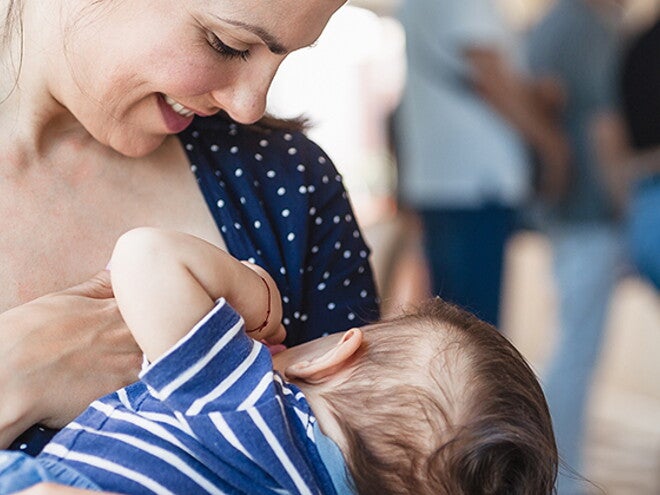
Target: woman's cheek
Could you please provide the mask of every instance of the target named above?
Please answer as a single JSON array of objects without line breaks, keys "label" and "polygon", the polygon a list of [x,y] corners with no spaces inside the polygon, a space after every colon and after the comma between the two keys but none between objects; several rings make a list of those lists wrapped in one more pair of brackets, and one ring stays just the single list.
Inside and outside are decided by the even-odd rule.
[{"label": "woman's cheek", "polygon": [[229,72],[221,70],[224,64],[218,56],[211,52],[210,46],[207,50],[197,50],[193,53],[187,52],[180,54],[163,54],[157,59],[162,61],[157,67],[158,78],[163,86],[159,91],[176,96],[195,96],[207,93],[226,83],[223,79],[223,75]]}]

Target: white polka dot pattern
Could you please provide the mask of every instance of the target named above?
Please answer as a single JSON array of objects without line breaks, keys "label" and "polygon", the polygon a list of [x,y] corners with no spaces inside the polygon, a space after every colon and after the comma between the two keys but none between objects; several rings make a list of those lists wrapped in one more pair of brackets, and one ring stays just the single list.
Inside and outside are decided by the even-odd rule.
[{"label": "white polka dot pattern", "polygon": [[377,318],[376,295],[368,259],[369,251],[363,241],[338,172],[322,150],[299,133],[275,131],[258,131],[252,128],[225,122],[219,118],[197,119],[193,122],[194,129],[180,135],[203,193],[223,236],[228,249],[233,255],[261,265],[273,275],[281,291],[288,344],[306,341],[326,333],[345,330],[359,323]]}]

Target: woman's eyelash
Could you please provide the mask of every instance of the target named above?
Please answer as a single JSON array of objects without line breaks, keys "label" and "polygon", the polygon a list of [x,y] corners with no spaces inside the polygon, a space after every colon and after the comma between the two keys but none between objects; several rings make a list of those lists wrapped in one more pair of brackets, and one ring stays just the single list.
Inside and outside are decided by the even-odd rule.
[{"label": "woman's eyelash", "polygon": [[240,51],[233,48],[227,45],[214,34],[211,35],[209,42],[213,49],[221,55],[227,58],[233,59],[236,58],[240,58],[244,60],[247,60],[250,54],[249,50]]}]

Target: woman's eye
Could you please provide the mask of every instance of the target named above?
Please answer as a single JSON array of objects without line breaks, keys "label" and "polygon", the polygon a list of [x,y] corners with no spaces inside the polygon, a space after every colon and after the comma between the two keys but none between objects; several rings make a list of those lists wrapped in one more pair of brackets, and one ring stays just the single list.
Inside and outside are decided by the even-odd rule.
[{"label": "woman's eye", "polygon": [[245,50],[243,51],[235,49],[227,45],[214,34],[210,35],[209,43],[215,51],[224,57],[232,59],[236,58],[240,58],[246,61],[250,54],[249,50]]}]

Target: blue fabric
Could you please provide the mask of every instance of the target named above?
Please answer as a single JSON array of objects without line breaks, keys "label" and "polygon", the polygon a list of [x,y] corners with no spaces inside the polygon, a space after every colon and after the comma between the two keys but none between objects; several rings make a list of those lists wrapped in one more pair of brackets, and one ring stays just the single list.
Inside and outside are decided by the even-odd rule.
[{"label": "blue fabric", "polygon": [[426,254],[430,264],[434,293],[449,301],[477,314],[482,319],[494,325],[498,325],[503,262],[505,245],[515,226],[515,211],[495,204],[478,209],[456,210],[425,210],[421,212],[424,229]]},{"label": "blue fabric", "polygon": [[258,131],[216,118],[196,119],[193,125],[180,135],[204,196],[231,254],[240,259],[252,258],[273,276],[283,297],[284,322],[288,333],[285,343],[290,346],[311,340],[324,334],[341,331],[378,318],[377,298],[368,258],[370,251],[361,236],[339,174],[326,154],[302,134],[279,131]]},{"label": "blue fabric", "polygon": [[[286,342],[289,346],[308,341],[328,333],[343,331],[378,318],[378,300],[368,259],[370,251],[363,240],[340,176],[331,161],[321,149],[302,134],[257,129],[235,124],[217,117],[196,118],[188,129],[179,135],[202,193],[231,254],[240,259],[251,259],[263,267],[273,276],[283,297],[283,320],[288,332]],[[12,448],[36,455],[55,432],[34,427],[12,444]]]},{"label": "blue fabric", "polygon": [[20,451],[32,456],[36,456],[51,439],[56,435],[59,430],[48,428],[41,426],[33,426],[22,434],[12,442],[9,448],[11,450]]},{"label": "blue fabric", "polygon": [[[544,384],[560,456],[570,468],[579,472],[581,468],[585,412],[590,385],[601,347],[609,301],[613,290],[622,253],[614,204],[605,182],[594,139],[594,124],[599,117],[618,111],[617,88],[620,39],[615,23],[615,2],[596,6],[585,0],[558,0],[531,33],[529,49],[530,65],[535,75],[558,78],[564,89],[566,100],[561,123],[571,146],[571,180],[568,192],[551,216],[548,232],[552,243],[554,258],[554,272],[559,300],[559,338],[550,361]],[[585,493],[585,486],[568,473],[560,470],[557,482],[558,495]]]},{"label": "blue fabric", "polygon": [[94,402],[82,415],[60,432],[36,459],[52,466],[62,466],[74,469],[106,491],[133,494],[246,494],[335,494],[334,485],[316,446],[313,430],[314,415],[302,392],[273,371],[271,357],[267,347],[246,335],[243,320],[222,298],[212,311],[173,347],[141,373],[141,381]]},{"label": "blue fabric", "polygon": [[633,258],[639,272],[660,291],[660,173],[642,180],[634,187],[629,215],[628,236],[630,248]]},{"label": "blue fabric", "polygon": [[344,456],[335,442],[324,434],[319,427],[318,422],[314,422],[313,429],[317,448],[320,456],[332,480],[335,489],[338,495],[353,495],[356,493],[353,489],[354,483],[347,468]]},{"label": "blue fabric", "polygon": [[[594,371],[602,345],[609,302],[617,280],[617,263],[621,257],[622,243],[619,231],[607,223],[586,225],[564,225],[550,231],[559,310],[559,335],[543,384],[552,419],[560,457],[568,467],[582,474],[582,448],[584,436],[587,398]],[[558,495],[575,495],[589,492],[587,485],[561,468],[557,481]]]},{"label": "blue fabric", "polygon": [[78,472],[66,466],[39,461],[23,452],[5,452],[0,452],[0,495],[8,495],[19,492],[39,483],[44,482],[51,482],[83,489],[100,490],[97,485]]},{"label": "blue fabric", "polygon": [[560,0],[554,5],[546,16],[531,30],[528,42],[528,53],[530,69],[535,76],[559,78],[567,97],[564,108],[562,125],[567,134],[572,154],[571,184],[568,193],[556,210],[558,218],[565,221],[601,221],[611,219],[615,214],[615,208],[608,194],[598,162],[592,138],[593,119],[600,112],[615,111],[618,107],[617,91],[620,44],[619,36],[609,20],[587,4],[586,0]]}]

